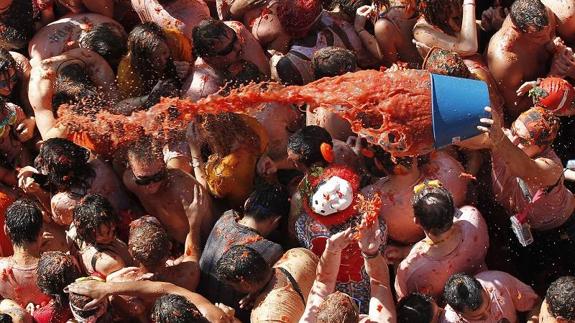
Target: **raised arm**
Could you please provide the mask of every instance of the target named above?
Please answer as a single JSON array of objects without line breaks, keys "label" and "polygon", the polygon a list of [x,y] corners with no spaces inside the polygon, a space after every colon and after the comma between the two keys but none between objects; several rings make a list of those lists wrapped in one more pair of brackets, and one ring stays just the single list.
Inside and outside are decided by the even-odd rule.
[{"label": "raised arm", "polygon": [[[545,158],[540,158],[532,159],[522,150],[510,141],[503,131],[499,118],[494,114],[492,119],[481,119],[481,122],[488,127],[478,126],[479,129],[489,134],[489,140],[492,151],[502,157],[507,165],[510,165],[509,170],[513,175],[522,179],[529,184],[535,187],[544,188],[556,184],[563,171],[562,165],[557,164],[553,160]],[[486,111],[491,112],[491,108],[486,108]]]},{"label": "raised arm", "polygon": [[331,236],[327,241],[325,249],[319,261],[316,274],[316,278],[314,282],[309,295],[304,313],[299,322],[302,323],[304,322],[315,323],[317,318],[317,312],[320,305],[328,295],[334,293],[341,260],[341,253],[353,240],[353,233],[350,227],[346,230],[338,233]]},{"label": "raised arm", "polygon": [[170,283],[163,282],[145,281],[123,282],[116,283],[110,282],[103,282],[90,280],[80,282],[76,282],[68,286],[68,291],[72,293],[83,295],[91,298],[94,300],[85,305],[84,309],[89,309],[93,308],[106,297],[114,295],[124,295],[145,298],[155,298],[160,297],[166,294],[176,294],[184,297],[194,304],[203,315],[211,322],[231,322],[231,318],[227,317],[225,313],[201,295],[175,285]]},{"label": "raised arm", "polygon": [[379,221],[368,224],[364,217],[359,229],[360,235],[359,244],[364,261],[366,271],[370,278],[371,297],[369,307],[369,320],[373,322],[388,322],[392,323],[396,322],[396,317],[395,306],[391,290],[389,271],[387,262],[380,252],[380,246],[384,243],[382,239],[384,235],[380,228],[378,228]]},{"label": "raised arm", "polygon": [[446,50],[455,51],[463,57],[470,56],[476,53],[478,49],[477,26],[475,16],[475,0],[464,0],[463,5],[463,13],[461,31],[455,36],[449,35],[429,25],[416,26],[414,29],[414,39],[419,42],[423,43],[429,47],[439,47]]},{"label": "raised arm", "polygon": [[[372,16],[374,11],[374,7],[366,5],[357,9],[357,10],[354,22],[354,28],[356,32],[361,40],[364,46],[368,51],[372,55],[380,61],[384,59],[384,55],[379,43],[375,36],[374,36],[365,30],[365,25],[368,19]],[[389,39],[384,43],[393,43]]]}]

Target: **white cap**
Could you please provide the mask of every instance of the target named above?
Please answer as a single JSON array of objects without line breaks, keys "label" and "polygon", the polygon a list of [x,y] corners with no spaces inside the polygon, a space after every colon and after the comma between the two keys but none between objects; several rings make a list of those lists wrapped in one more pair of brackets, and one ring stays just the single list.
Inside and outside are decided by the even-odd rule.
[{"label": "white cap", "polygon": [[337,176],[333,176],[318,187],[316,192],[312,195],[311,207],[314,212],[320,215],[327,216],[346,209],[352,204],[353,198],[353,190],[351,184],[347,181]]}]

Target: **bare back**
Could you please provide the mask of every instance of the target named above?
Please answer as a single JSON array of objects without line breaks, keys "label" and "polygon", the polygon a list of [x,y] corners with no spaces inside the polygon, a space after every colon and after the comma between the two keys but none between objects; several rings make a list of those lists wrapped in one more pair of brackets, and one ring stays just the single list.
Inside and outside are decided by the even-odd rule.
[{"label": "bare back", "polygon": [[108,17],[97,14],[88,13],[90,14],[78,14],[69,16],[53,22],[39,30],[32,39],[29,44],[29,54],[32,61],[39,62],[44,59],[59,55],[68,50],[79,47],[78,43],[82,36],[91,30],[96,26],[102,24],[107,23],[115,25],[120,31],[125,32],[122,26],[114,20]]}]

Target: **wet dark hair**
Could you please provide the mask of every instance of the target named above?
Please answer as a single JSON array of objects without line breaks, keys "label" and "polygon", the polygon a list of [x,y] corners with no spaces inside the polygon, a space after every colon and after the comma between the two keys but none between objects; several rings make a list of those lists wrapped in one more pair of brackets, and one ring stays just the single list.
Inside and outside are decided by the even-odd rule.
[{"label": "wet dark hair", "polygon": [[103,196],[96,194],[88,194],[83,199],[80,205],[76,206],[73,211],[73,220],[77,231],[78,237],[89,244],[95,244],[97,232],[101,225],[116,225],[121,221],[109,201]]},{"label": "wet dark hair", "polygon": [[242,60],[238,62],[229,66],[227,70],[224,72],[227,83],[225,87],[222,91],[224,94],[228,94],[231,89],[236,88],[252,83],[258,83],[266,80],[267,78],[259,69],[253,62]]},{"label": "wet dark hair", "polygon": [[327,298],[318,306],[317,321],[319,323],[355,323],[359,321],[359,312],[351,297],[344,293],[338,292],[337,291],[325,297]]},{"label": "wet dark hair", "polygon": [[52,138],[45,141],[41,147],[39,154],[35,161],[36,168],[41,169],[46,168],[49,183],[53,185],[58,189],[62,191],[69,189],[71,186],[76,185],[88,188],[88,179],[95,175],[93,170],[88,163],[90,151],[66,139],[58,138]]},{"label": "wet dark hair", "polygon": [[167,251],[170,250],[170,238],[164,228],[159,224],[145,218],[141,218],[132,222],[130,228],[128,244],[129,252],[133,258],[151,270],[155,269],[164,263],[169,254]]},{"label": "wet dark hair", "polygon": [[439,28],[443,31],[451,35],[455,35],[455,31],[449,26],[448,22],[450,17],[451,11],[453,8],[462,7],[462,0],[417,0],[417,7],[420,14],[424,16],[425,20],[430,24]]},{"label": "wet dark hair", "polygon": [[74,110],[83,114],[88,114],[97,112],[103,103],[99,95],[95,85],[89,77],[84,67],[78,64],[69,64],[59,69],[54,88],[54,94],[52,98],[52,106],[55,110],[63,104],[77,104]]},{"label": "wet dark hair", "polygon": [[13,245],[17,246],[21,246],[27,243],[32,243],[37,242],[42,231],[43,223],[42,211],[35,202],[27,199],[20,199],[11,204],[6,211],[5,222],[9,237]]},{"label": "wet dark hair", "polygon": [[397,307],[397,319],[399,323],[430,323],[432,320],[434,315],[433,304],[433,300],[430,296],[420,293],[411,293],[399,301]]},{"label": "wet dark hair", "polygon": [[370,0],[332,0],[328,10],[333,10],[338,4],[340,8],[348,17],[353,18],[355,17],[357,9],[363,6],[368,5],[372,5],[372,1]]},{"label": "wet dark hair", "polygon": [[445,187],[433,187],[427,186],[413,196],[412,205],[415,217],[424,230],[433,234],[440,234],[449,230],[452,227],[455,208],[451,193]]},{"label": "wet dark hair", "polygon": [[128,157],[134,158],[141,162],[149,165],[154,163],[158,161],[163,161],[163,155],[162,148],[159,142],[153,137],[148,135],[144,135],[138,140],[134,142],[129,146],[127,151]]},{"label": "wet dark hair", "polygon": [[193,46],[195,54],[200,57],[212,57],[217,55],[217,51],[214,50],[214,45],[227,35],[226,30],[231,30],[235,33],[233,29],[225,24],[222,20],[210,19],[203,20],[192,30]]},{"label": "wet dark hair", "polygon": [[322,155],[320,148],[322,143],[329,143],[333,148],[333,141],[331,136],[327,130],[318,126],[307,126],[292,134],[288,141],[288,149],[299,155],[299,161],[307,167],[310,167],[317,163],[324,163],[326,162]]},{"label": "wet dark hair", "polygon": [[547,290],[545,299],[548,305],[550,313],[556,318],[561,317],[567,320],[575,320],[575,276],[565,276],[559,278],[552,283]]},{"label": "wet dark hair", "polygon": [[207,323],[209,322],[202,314],[194,304],[181,295],[169,294],[160,297],[155,301],[151,315],[152,320],[157,323]]},{"label": "wet dark hair", "polygon": [[32,38],[34,34],[33,12],[32,1],[20,1],[14,0],[6,12],[2,13],[2,18],[0,24],[0,46],[9,50],[14,49],[20,49],[25,48],[28,43]]},{"label": "wet dark hair", "polygon": [[75,306],[76,308],[78,308],[73,311],[78,315],[83,318],[88,318],[96,314],[98,310],[96,307],[96,309],[88,310],[81,310],[85,305],[92,301],[90,297],[78,294],[71,293],[68,295],[69,299],[69,303]]},{"label": "wet dark hair", "polygon": [[245,282],[253,286],[260,285],[268,280],[272,269],[262,256],[255,250],[249,247],[242,245],[233,246],[221,256],[216,265],[216,274],[218,278],[227,283],[236,283]]},{"label": "wet dark hair", "polygon": [[482,305],[483,301],[482,295],[483,289],[478,280],[468,275],[462,273],[458,273],[451,276],[445,284],[443,296],[447,303],[456,311],[460,313],[477,310]]},{"label": "wet dark hair", "polygon": [[357,57],[354,52],[344,48],[334,47],[325,47],[314,53],[312,60],[312,67],[314,71],[314,75],[316,79],[320,79],[324,77],[331,77],[341,75],[350,72],[354,72],[357,68]]},{"label": "wet dark hair", "polygon": [[265,186],[256,188],[249,196],[246,201],[244,207],[244,216],[250,217],[258,221],[265,220],[277,216],[288,217],[290,207],[289,196],[285,189],[279,186],[265,185]]},{"label": "wet dark hair", "polygon": [[146,22],[134,27],[128,36],[128,50],[133,67],[133,71],[141,76],[144,81],[144,85],[141,89],[143,93],[149,93],[159,80],[165,78],[176,78],[177,73],[172,58],[170,57],[163,71],[154,70],[151,66],[153,66],[152,62],[156,54],[156,49],[163,43],[167,44],[167,39],[161,27],[152,22]]},{"label": "wet dark hair", "polygon": [[116,66],[119,62],[121,58],[127,51],[127,37],[115,24],[109,23],[103,23],[97,25],[83,36],[79,41],[79,47],[89,49],[99,54],[112,66]]},{"label": "wet dark hair", "polygon": [[11,316],[5,313],[0,313],[0,323],[12,323],[13,321]]},{"label": "wet dark hair", "polygon": [[549,24],[549,17],[545,5],[539,0],[516,0],[512,5],[509,13],[512,22],[519,30],[525,33],[530,32],[530,28],[535,28],[531,31],[540,31]]},{"label": "wet dark hair", "polygon": [[1,47],[0,48],[0,74],[4,74],[8,75],[10,69],[15,69],[16,71],[17,66],[16,62],[12,56],[9,51]]},{"label": "wet dark hair", "polygon": [[423,64],[423,69],[425,69],[432,73],[463,78],[470,78],[471,74],[462,57],[456,52],[434,47],[428,53]]},{"label": "wet dark hair", "polygon": [[[65,287],[74,282],[78,278],[82,276],[72,257],[71,256],[59,251],[49,251],[43,253],[38,263],[37,272],[37,284],[42,293],[48,295],[52,298],[59,309],[68,308],[68,294],[63,291]],[[54,313],[62,313],[62,310],[58,310]]]}]

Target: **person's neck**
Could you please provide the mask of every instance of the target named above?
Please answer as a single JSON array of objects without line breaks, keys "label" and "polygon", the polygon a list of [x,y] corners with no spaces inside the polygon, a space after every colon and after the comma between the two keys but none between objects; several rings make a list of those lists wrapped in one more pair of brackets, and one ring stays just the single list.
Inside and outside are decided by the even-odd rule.
[{"label": "person's neck", "polygon": [[250,217],[244,216],[237,221],[237,222],[242,225],[249,228],[254,230],[259,234],[264,237],[266,236],[267,232],[263,227],[261,223]]},{"label": "person's neck", "polygon": [[39,244],[29,244],[22,246],[13,246],[14,253],[12,257],[13,261],[17,264],[26,266],[27,265],[32,265],[37,263],[40,257],[40,249]]},{"label": "person's neck", "polygon": [[425,243],[429,245],[429,254],[434,257],[443,256],[450,254],[454,250],[455,250],[460,243],[460,236],[459,231],[456,226],[452,226],[449,230],[443,233],[437,235],[426,231],[426,236]]}]

